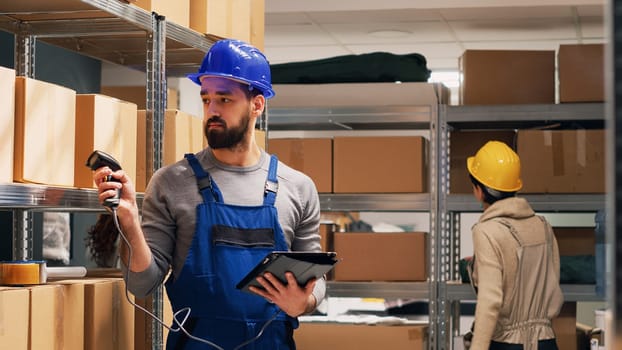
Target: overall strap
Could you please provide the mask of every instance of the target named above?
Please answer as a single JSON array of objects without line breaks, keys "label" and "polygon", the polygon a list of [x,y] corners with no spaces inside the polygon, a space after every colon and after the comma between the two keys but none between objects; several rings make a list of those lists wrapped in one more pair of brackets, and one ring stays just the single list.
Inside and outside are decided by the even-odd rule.
[{"label": "overall strap", "polygon": [[198,187],[201,194],[205,203],[214,201],[218,202],[222,202],[222,196],[217,186],[213,181],[211,177],[208,172],[203,169],[195,155],[191,153],[184,154],[184,156],[187,160],[192,168],[196,178]]},{"label": "overall strap", "polygon": [[278,163],[278,159],[276,155],[271,155],[267,179],[265,184],[264,197],[264,205],[268,205],[273,206],[275,203],[276,196],[278,189],[277,169]]},{"label": "overall strap", "polygon": [[509,231],[515,239],[519,244],[520,246],[524,246],[524,242],[523,241],[514,227],[507,219],[501,218],[497,218],[493,220],[507,227]]}]

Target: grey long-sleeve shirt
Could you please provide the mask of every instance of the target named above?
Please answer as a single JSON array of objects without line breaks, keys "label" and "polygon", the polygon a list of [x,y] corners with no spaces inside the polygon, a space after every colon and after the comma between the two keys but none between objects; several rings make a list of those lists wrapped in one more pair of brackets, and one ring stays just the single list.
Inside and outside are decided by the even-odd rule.
[{"label": "grey long-sleeve shirt", "polygon": [[[154,174],[147,187],[142,204],[142,228],[153,256],[151,264],[144,272],[129,272],[127,284],[130,291],[138,297],[147,296],[162,282],[170,270],[175,277],[180,274],[195,232],[196,208],[202,201],[194,174],[186,159],[160,169]],[[321,251],[319,232],[320,214],[319,198],[313,180],[279,161],[277,172],[279,186],[275,203],[285,238],[291,250],[308,251]],[[249,206],[262,204],[270,157],[263,149],[258,164],[248,167],[234,167],[218,162],[209,148],[200,152],[196,155],[203,168],[210,174],[222,193],[224,202],[230,204]],[[322,279],[317,282],[313,293],[318,305],[325,295],[326,282]]]}]

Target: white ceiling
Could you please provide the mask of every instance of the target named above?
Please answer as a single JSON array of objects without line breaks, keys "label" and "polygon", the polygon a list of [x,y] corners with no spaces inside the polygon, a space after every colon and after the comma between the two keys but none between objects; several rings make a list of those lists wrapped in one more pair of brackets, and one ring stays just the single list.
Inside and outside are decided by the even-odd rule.
[{"label": "white ceiling", "polygon": [[318,59],[343,55],[382,51],[396,54],[419,53],[426,57],[429,68],[434,72],[458,70],[458,57],[467,49],[507,49],[556,50],[560,44],[577,43],[601,43],[605,41],[605,12],[607,8],[606,0],[434,0],[265,0],[266,7],[265,26],[265,53],[272,64]]}]

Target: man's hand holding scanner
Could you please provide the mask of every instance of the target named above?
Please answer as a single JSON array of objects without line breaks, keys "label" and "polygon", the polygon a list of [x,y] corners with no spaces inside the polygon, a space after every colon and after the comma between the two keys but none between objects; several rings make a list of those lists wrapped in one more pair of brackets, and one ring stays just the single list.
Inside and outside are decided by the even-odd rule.
[{"label": "man's hand holding scanner", "polygon": [[272,274],[267,272],[256,278],[257,282],[264,288],[258,288],[254,286],[249,287],[251,291],[261,296],[280,307],[283,311],[292,317],[296,317],[314,310],[316,305],[316,301],[312,293],[316,283],[316,279],[309,280],[305,286],[299,286],[293,273],[287,271],[285,275],[288,284],[284,284]]}]

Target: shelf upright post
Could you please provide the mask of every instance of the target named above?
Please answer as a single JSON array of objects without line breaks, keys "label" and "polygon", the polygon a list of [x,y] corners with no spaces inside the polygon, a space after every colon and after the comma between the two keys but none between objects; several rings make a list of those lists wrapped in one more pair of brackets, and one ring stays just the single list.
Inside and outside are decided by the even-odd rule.
[{"label": "shelf upright post", "polygon": [[[165,18],[152,12],[152,31],[148,33],[147,52],[147,86],[146,123],[147,143],[146,147],[147,155],[147,169],[148,179],[152,176],[154,172],[162,166],[162,145],[164,125],[164,117],[167,101],[166,90],[166,66],[165,62],[166,44],[166,27]],[[164,343],[161,323],[153,319],[151,328],[152,350],[162,350]],[[154,292],[152,296],[152,313],[162,320],[163,312],[163,289],[161,285]]]},{"label": "shelf upright post", "polygon": [[[32,215],[31,211],[26,209],[13,209],[13,260],[29,260],[33,258],[33,238]],[[15,63],[16,75],[33,78],[35,71],[35,49],[36,37],[29,32],[27,23],[19,22],[15,37],[14,59]]]},{"label": "shelf upright post", "polygon": [[28,24],[19,21],[17,31],[15,35],[15,44],[14,57],[16,73],[19,76],[34,78],[35,74],[35,49],[36,37],[28,31]]},{"label": "shelf upright post", "polygon": [[32,221],[32,215],[29,210],[21,209],[15,209],[13,212],[13,253],[12,260],[31,260],[33,257],[33,236],[32,232],[33,228]]},{"label": "shelf upright post", "polygon": [[447,217],[445,201],[447,190],[448,159],[447,146],[447,128],[443,117],[445,106],[441,104],[436,104],[430,122],[430,193],[431,197],[430,222],[430,269],[429,273],[430,279],[430,314],[429,349],[445,350],[450,345],[448,329],[448,307],[446,285],[448,278],[448,269],[451,245],[447,227]]}]

